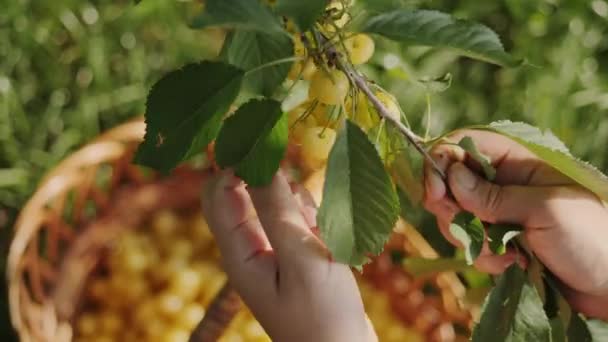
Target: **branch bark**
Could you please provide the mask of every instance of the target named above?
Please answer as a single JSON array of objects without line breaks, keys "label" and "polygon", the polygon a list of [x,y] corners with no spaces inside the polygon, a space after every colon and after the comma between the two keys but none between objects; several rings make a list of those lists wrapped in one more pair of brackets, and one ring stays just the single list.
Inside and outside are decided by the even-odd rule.
[{"label": "branch bark", "polygon": [[394,119],[390,114],[387,109],[370,88],[366,78],[353,68],[343,61],[341,54],[337,51],[332,43],[328,42],[327,38],[317,31],[313,32],[323,47],[327,44],[326,54],[329,60],[333,60],[337,68],[344,72],[355,85],[365,94],[376,109],[379,115],[396,127],[399,131],[414,147],[425,159],[427,162],[442,179],[447,179],[446,174],[432,158],[422,144],[422,139],[399,120]]}]

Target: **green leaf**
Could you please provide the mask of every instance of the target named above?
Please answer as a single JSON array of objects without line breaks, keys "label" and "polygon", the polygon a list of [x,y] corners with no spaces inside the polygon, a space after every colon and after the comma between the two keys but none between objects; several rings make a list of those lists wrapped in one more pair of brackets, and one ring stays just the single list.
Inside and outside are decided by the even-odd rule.
[{"label": "green leaf", "polygon": [[309,30],[324,11],[328,3],[328,0],[278,0],[275,9],[277,13],[292,18],[295,22],[301,32]]},{"label": "green leaf", "polygon": [[446,258],[430,259],[409,257],[404,260],[402,264],[403,266],[409,274],[415,277],[423,277],[442,272],[460,272],[469,269],[470,267],[465,260],[454,258]]},{"label": "green leaf", "polygon": [[200,63],[187,65],[166,75],[153,86],[148,96],[146,114],[146,132],[143,143],[139,147],[134,162],[165,172],[169,171],[182,161],[203,149],[215,138],[221,125],[221,120],[239,93],[244,73],[235,67],[219,62],[204,61]]},{"label": "green leaf", "polygon": [[458,144],[461,148],[465,150],[474,160],[480,164],[484,173],[486,179],[490,181],[494,180],[496,176],[496,169],[492,166],[490,158],[480,152],[475,143],[471,137],[466,136],[462,138]]},{"label": "green leaf", "polygon": [[370,254],[376,255],[380,253],[388,239],[398,217],[399,209],[398,198],[390,179],[376,150],[363,131],[349,120],[339,134],[329,157],[322,202],[318,215],[318,222],[321,232],[321,237],[331,252],[336,261],[349,264],[356,267],[362,265]]},{"label": "green leaf", "polygon": [[547,164],[599,196],[603,201],[608,201],[608,178],[593,166],[572,156],[565,145],[549,131],[544,132],[537,128],[524,123],[505,121],[493,123],[489,126],[473,127],[478,129],[489,130],[501,134],[512,139],[521,144],[528,149]]},{"label": "green leaf", "polygon": [[281,34],[286,35],[278,17],[266,6],[259,1],[255,0],[207,0],[203,12],[195,18],[191,25],[194,28],[205,28],[215,26],[237,29],[265,32],[271,34]]},{"label": "green leaf", "polygon": [[593,342],[592,336],[588,328],[584,318],[579,314],[572,314],[569,326],[567,333],[568,341],[577,342]]},{"label": "green leaf", "polygon": [[362,27],[362,31],[379,34],[393,40],[414,45],[422,45],[436,47],[444,47],[453,49],[462,55],[503,66],[514,67],[522,63],[506,53],[497,35],[490,29],[483,25],[471,21],[456,19],[447,14],[441,12],[428,10],[411,10],[401,9],[371,17]]},{"label": "green leaf", "polygon": [[567,342],[565,328],[563,323],[559,317],[555,317],[550,319],[551,330],[552,336],[552,342]]},{"label": "green leaf", "polygon": [[513,265],[497,279],[496,285],[489,294],[482,308],[482,314],[479,322],[474,329],[472,341],[476,342],[495,341],[551,341],[551,327],[548,319],[543,309],[543,305],[533,285],[528,282],[525,272],[518,265]]},{"label": "green leaf", "polygon": [[483,246],[484,238],[484,227],[482,222],[476,217],[470,213],[466,212],[460,212],[454,219],[449,228],[451,233],[464,247],[466,260],[469,265],[473,264],[474,260],[480,255]]},{"label": "green leaf", "polygon": [[423,178],[423,157],[410,146],[405,147],[407,148],[401,150],[395,157],[394,161],[390,165],[389,170],[393,180],[398,187],[407,195],[410,204],[415,207],[418,207],[422,201],[424,195]]},{"label": "green leaf", "polygon": [[374,13],[383,12],[399,8],[402,8],[406,6],[408,2],[407,0],[359,0],[355,3],[358,5],[362,5],[366,10]]},{"label": "green leaf", "polygon": [[270,183],[279,166],[280,162],[283,158],[286,150],[288,132],[287,121],[283,114],[280,102],[269,99],[252,100],[239,108],[235,114],[226,120],[220,132],[215,145],[216,160],[219,166],[224,168],[234,167],[238,176],[251,186],[261,186]]},{"label": "green leaf", "polygon": [[570,305],[561,293],[554,275],[550,273],[544,273],[543,278],[544,281],[547,286],[545,288],[546,296],[545,311],[550,318],[555,318],[561,321],[562,330],[566,333],[572,318],[573,313]]},{"label": "green leaf", "polygon": [[501,224],[494,224],[487,227],[487,232],[489,243],[490,250],[495,254],[500,255],[505,254],[507,244],[514,238],[520,235],[522,230],[520,226],[515,225]]},{"label": "green leaf", "polygon": [[[264,66],[270,63],[293,56],[294,52],[293,42],[291,38],[285,35],[275,36],[270,35],[260,32],[240,30],[230,33],[226,40],[222,55],[227,62],[251,73],[246,73],[244,88],[249,91],[255,94],[260,94],[270,97],[286,78],[291,68],[292,62],[287,62],[265,67]],[[260,69],[250,71],[257,68]]]},{"label": "green leaf", "polygon": [[439,77],[431,78],[427,77],[419,79],[418,82],[430,93],[440,93],[445,91],[451,87],[453,77],[451,73],[447,73]]},{"label": "green leaf", "polygon": [[604,341],[608,341],[608,323],[603,321],[597,320],[586,320],[586,324],[591,335],[593,341],[597,342]]},{"label": "green leaf", "polygon": [[278,170],[285,155],[288,141],[288,119],[284,114],[276,124],[266,138],[260,141],[246,159],[239,164],[236,170],[236,175],[245,180],[249,185],[254,187],[269,185]]}]

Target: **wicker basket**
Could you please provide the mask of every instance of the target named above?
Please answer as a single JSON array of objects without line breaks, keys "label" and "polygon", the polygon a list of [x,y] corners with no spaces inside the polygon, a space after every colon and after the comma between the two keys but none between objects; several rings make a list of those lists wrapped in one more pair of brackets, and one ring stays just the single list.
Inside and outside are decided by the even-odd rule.
[{"label": "wicker basket", "polygon": [[[135,226],[158,209],[198,208],[201,185],[206,173],[185,168],[176,170],[172,177],[162,178],[146,173],[130,163],[135,146],[142,140],[145,129],[144,122],[137,120],[120,126],[103,135],[66,159],[46,176],[36,192],[23,208],[15,226],[15,236],[11,246],[8,261],[9,298],[12,323],[22,341],[71,341],[74,335],[72,324],[88,277],[99,260],[99,254],[112,243],[125,225]],[[391,263],[389,251],[400,250],[407,254],[432,258],[438,256],[418,233],[403,221],[398,222],[395,236],[388,245],[388,251],[367,266],[360,280],[368,283],[377,291],[387,292],[393,308],[400,320],[423,332],[433,340],[461,340],[470,329],[472,320],[471,309],[462,304],[465,289],[455,274],[447,273],[423,279],[414,279]],[[214,341],[230,321],[240,306],[238,298],[227,284],[218,295],[207,315],[193,335],[192,341]],[[433,300],[436,316],[423,318],[434,313],[421,312],[413,314],[405,312],[402,304],[407,302],[415,306],[421,294],[428,297],[422,290],[428,284],[436,290]],[[322,183],[322,175],[317,174],[310,177],[305,184],[318,197]],[[460,327],[461,337],[456,337],[452,324]],[[408,292],[403,290],[403,281],[410,284]],[[446,335],[445,329],[452,331]]]}]

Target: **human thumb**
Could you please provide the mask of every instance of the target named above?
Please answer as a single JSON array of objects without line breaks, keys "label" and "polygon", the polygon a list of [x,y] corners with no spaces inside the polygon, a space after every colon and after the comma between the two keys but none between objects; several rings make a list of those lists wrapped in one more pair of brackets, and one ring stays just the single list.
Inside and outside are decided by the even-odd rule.
[{"label": "human thumb", "polygon": [[461,208],[472,213],[484,221],[490,223],[507,223],[520,224],[526,226],[547,200],[547,193],[537,187],[529,186],[507,185],[502,186],[487,181],[473,172],[462,163],[454,163],[448,171],[448,184],[455,199]]}]

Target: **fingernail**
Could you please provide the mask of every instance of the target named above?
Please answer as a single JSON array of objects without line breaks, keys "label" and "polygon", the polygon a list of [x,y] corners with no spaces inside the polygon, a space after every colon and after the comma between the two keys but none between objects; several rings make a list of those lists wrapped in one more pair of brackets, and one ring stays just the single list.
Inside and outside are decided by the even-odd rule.
[{"label": "fingernail", "polygon": [[477,176],[472,173],[467,167],[462,164],[455,164],[451,171],[456,181],[455,185],[465,190],[473,190],[476,186],[478,181]]}]

